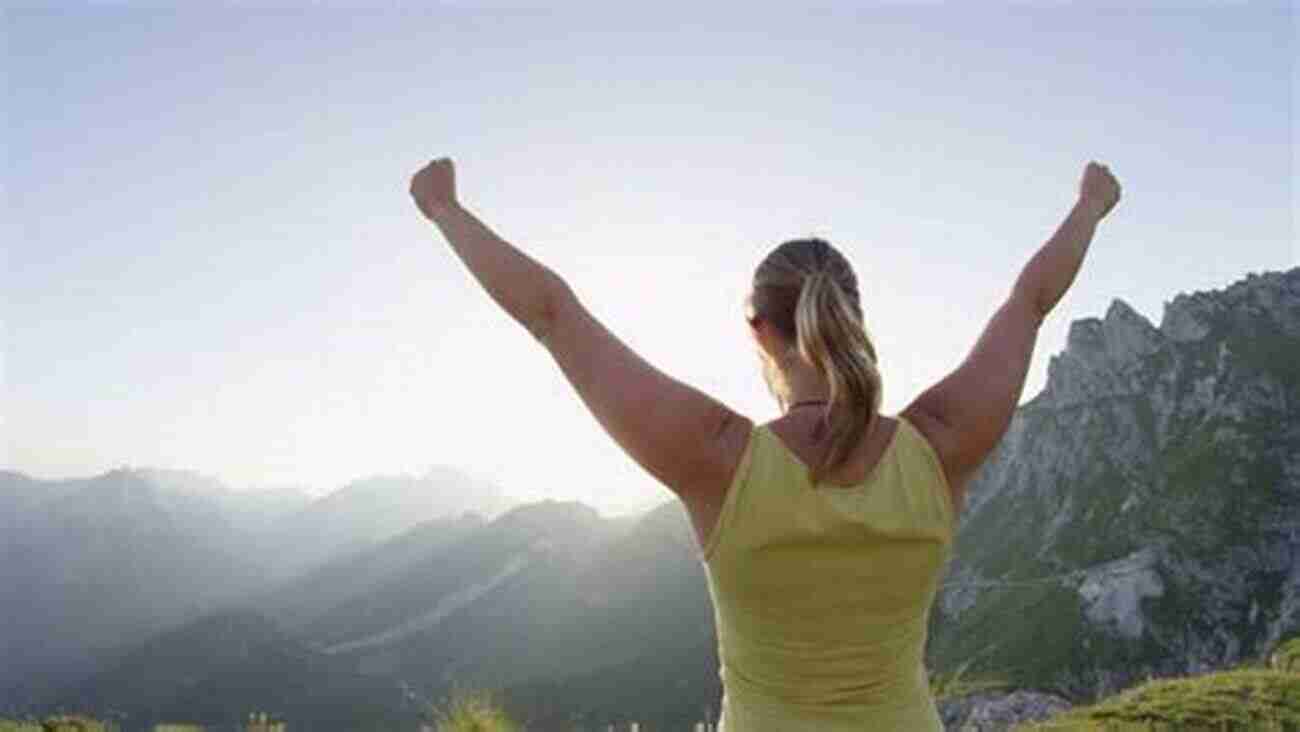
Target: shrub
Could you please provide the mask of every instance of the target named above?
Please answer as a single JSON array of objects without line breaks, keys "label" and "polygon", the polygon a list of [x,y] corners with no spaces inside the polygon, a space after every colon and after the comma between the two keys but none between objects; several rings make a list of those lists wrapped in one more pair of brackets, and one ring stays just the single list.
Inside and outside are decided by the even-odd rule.
[{"label": "shrub", "polygon": [[446,709],[432,708],[431,713],[437,732],[515,732],[519,728],[508,716],[494,693],[488,691],[456,689],[453,693]]}]

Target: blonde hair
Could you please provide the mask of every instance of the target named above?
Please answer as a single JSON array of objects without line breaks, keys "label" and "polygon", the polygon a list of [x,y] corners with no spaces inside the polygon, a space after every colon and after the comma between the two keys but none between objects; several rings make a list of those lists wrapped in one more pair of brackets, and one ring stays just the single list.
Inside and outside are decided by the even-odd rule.
[{"label": "blonde hair", "polygon": [[814,436],[827,436],[828,445],[821,463],[810,467],[809,478],[813,484],[846,463],[854,447],[875,425],[881,400],[881,384],[875,348],[864,326],[857,281],[848,260],[826,241],[818,238],[788,240],[772,251],[755,270],[751,300],[756,317],[771,323],[786,340],[796,345],[800,357],[815,368],[829,383],[830,399],[822,418],[827,430]]}]

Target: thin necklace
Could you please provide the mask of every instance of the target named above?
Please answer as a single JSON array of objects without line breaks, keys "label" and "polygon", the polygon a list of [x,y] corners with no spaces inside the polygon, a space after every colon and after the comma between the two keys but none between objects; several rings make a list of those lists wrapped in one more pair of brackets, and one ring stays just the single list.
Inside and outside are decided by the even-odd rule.
[{"label": "thin necklace", "polygon": [[787,407],[787,411],[791,410],[798,407],[803,406],[822,404],[826,404],[827,400],[807,400],[795,403]]}]

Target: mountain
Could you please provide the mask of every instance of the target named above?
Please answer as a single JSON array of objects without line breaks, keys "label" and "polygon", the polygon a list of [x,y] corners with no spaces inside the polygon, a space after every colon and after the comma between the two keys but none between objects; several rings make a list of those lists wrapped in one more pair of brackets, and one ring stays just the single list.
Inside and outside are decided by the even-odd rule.
[{"label": "mountain", "polygon": [[192,471],[152,468],[139,468],[135,472],[166,491],[180,495],[206,496],[220,506],[225,518],[234,529],[254,536],[263,533],[275,522],[307,507],[313,500],[302,488],[291,487],[269,488],[234,491],[217,479]]},{"label": "mountain", "polygon": [[293,720],[295,729],[357,729],[412,728],[418,711],[394,680],[361,676],[342,668],[283,632],[273,621],[255,613],[225,610],[152,638],[117,661],[114,666],[63,692],[55,706],[96,710],[102,718],[111,718],[125,730],[149,730],[158,722],[197,722],[232,730],[251,713],[267,712]]},{"label": "mountain", "polygon": [[634,660],[576,675],[550,680],[538,680],[510,687],[504,693],[505,704],[512,718],[525,721],[529,730],[607,729],[609,724],[625,730],[629,722],[637,722],[641,730],[692,730],[698,722],[717,721],[722,691],[715,642],[711,637],[692,646],[671,646],[660,651],[644,653]]},{"label": "mountain", "polygon": [[25,512],[49,495],[61,492],[66,489],[64,482],[40,481],[17,471],[7,470],[0,470],[0,536],[9,536],[22,526]]},{"label": "mountain", "polygon": [[179,492],[158,484],[141,472],[121,468],[89,479],[42,481],[8,471],[0,477],[9,510],[0,537],[0,587],[4,587],[6,622],[0,628],[0,686],[7,700],[30,698],[49,682],[75,677],[93,667],[97,656],[124,643],[133,643],[251,589],[262,579],[261,568],[247,552],[216,498],[207,493]]},{"label": "mountain", "polygon": [[1004,439],[972,483],[951,571],[932,619],[931,656],[935,665],[951,668],[965,659],[1029,685],[1053,686],[1076,695],[1104,692],[1144,675],[1208,670],[1257,655],[1300,627],[1300,269],[1249,277],[1221,291],[1181,295],[1166,305],[1159,328],[1117,299],[1103,318],[1073,322],[1065,351],[1051,360],[1046,389],[1018,410]]},{"label": "mountain", "polygon": [[604,522],[595,511],[578,503],[549,501],[515,508],[445,551],[436,553],[373,591],[331,611],[303,630],[306,637],[332,654],[353,658],[360,669],[384,669],[410,679],[441,674],[479,681],[506,660],[514,673],[533,662],[550,663],[540,647],[526,642],[532,633],[542,635],[573,606],[577,570],[594,556],[605,534]]},{"label": "mountain", "polygon": [[581,606],[569,619],[571,634],[564,641],[582,650],[585,663],[567,672],[515,683],[506,689],[505,697],[514,716],[527,722],[530,729],[571,729],[575,719],[595,728],[635,721],[644,729],[693,729],[696,721],[715,720],[721,692],[711,604],[690,521],[681,503],[673,499],[645,515],[631,530],[613,539],[578,578]]},{"label": "mountain", "polygon": [[[333,657],[350,662],[356,672],[393,675],[429,699],[437,699],[457,683],[507,689],[514,711],[536,728],[577,713],[605,725],[633,712],[638,720],[684,725],[705,716],[703,710],[717,701],[718,683],[711,608],[689,521],[680,502],[670,501],[632,524],[601,518],[580,503],[545,502],[517,508],[401,576],[338,608],[304,629],[304,638]],[[616,696],[585,696],[620,685],[624,692]]]},{"label": "mountain", "polygon": [[348,601],[372,593],[396,577],[407,574],[416,564],[428,560],[446,547],[455,543],[483,525],[485,521],[476,514],[465,514],[456,518],[435,519],[422,523],[398,536],[361,551],[330,561],[285,583],[279,585],[248,603],[293,631],[301,629]]},{"label": "mountain", "polygon": [[[471,516],[431,521],[362,553],[332,561],[259,599],[258,611],[230,611],[154,638],[57,701],[103,713],[110,708],[125,710],[136,721],[177,717],[190,704],[189,720],[221,724],[229,715],[259,708],[288,720],[291,726],[327,730],[373,725],[412,726],[421,704],[444,697],[456,684],[509,689],[513,708],[540,730],[575,712],[597,720],[612,720],[631,709],[640,721],[701,719],[718,692],[710,607],[688,520],[675,500],[635,521],[605,519],[581,503],[546,501],[513,509],[489,523]],[[316,686],[316,702],[336,710],[348,698],[358,714],[346,724],[308,703],[308,689]],[[579,698],[574,693],[602,693],[621,684],[619,695]],[[383,709],[371,706],[376,698],[386,700]],[[288,624],[266,615],[276,611]]]},{"label": "mountain", "polygon": [[[5,588],[5,622],[0,628],[0,708],[24,708],[53,688],[82,676],[151,635],[252,597],[265,596],[271,585],[344,556],[361,553],[422,522],[458,516],[469,508],[491,514],[504,505],[499,491],[449,469],[438,469],[418,478],[373,478],[356,481],[314,502],[297,490],[233,491],[217,480],[192,471],[146,468],[121,468],[87,479],[39,480],[14,471],[0,471],[0,587]],[[370,562],[360,555],[352,566],[308,580],[317,591],[296,590],[265,608],[272,611],[311,613],[318,607],[307,603],[346,598],[401,565],[399,557],[389,554]],[[430,544],[416,540],[405,549],[422,557]]]},{"label": "mountain", "polygon": [[274,577],[284,579],[318,566],[332,558],[355,552],[402,533],[425,521],[471,513],[494,517],[510,504],[498,487],[475,480],[453,468],[433,468],[423,476],[377,476],[356,480],[276,522],[262,544],[264,553],[275,558]]}]

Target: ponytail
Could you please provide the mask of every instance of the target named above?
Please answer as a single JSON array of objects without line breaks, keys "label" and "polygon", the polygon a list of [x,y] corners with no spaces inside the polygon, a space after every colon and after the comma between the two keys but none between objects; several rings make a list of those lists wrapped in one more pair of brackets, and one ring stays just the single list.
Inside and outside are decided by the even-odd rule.
[{"label": "ponytail", "polygon": [[881,401],[881,382],[875,350],[863,324],[858,304],[848,296],[833,274],[823,268],[804,276],[794,314],[798,350],[803,359],[814,366],[830,385],[830,399],[824,416],[829,445],[820,464],[810,468],[809,479],[814,486],[823,477],[846,463],[854,446],[874,427]]}]

